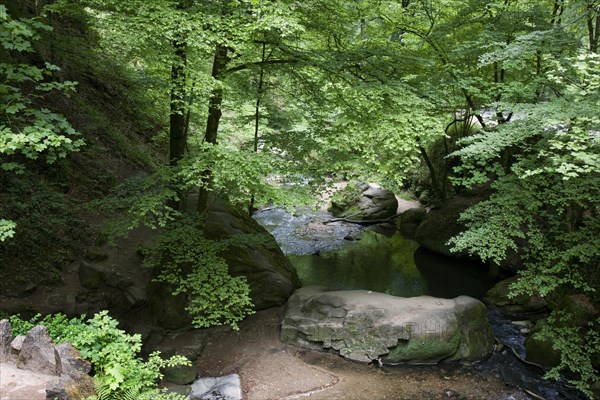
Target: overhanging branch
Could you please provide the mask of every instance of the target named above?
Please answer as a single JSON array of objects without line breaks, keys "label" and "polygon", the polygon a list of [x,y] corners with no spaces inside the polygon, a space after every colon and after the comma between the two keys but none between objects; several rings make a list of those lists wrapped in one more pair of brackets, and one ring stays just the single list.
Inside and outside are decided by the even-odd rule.
[{"label": "overhanging branch", "polygon": [[275,59],[273,60],[258,61],[249,63],[241,64],[227,69],[222,73],[225,75],[242,70],[244,70],[254,66],[261,66],[273,64],[294,64],[300,61],[296,59]]}]

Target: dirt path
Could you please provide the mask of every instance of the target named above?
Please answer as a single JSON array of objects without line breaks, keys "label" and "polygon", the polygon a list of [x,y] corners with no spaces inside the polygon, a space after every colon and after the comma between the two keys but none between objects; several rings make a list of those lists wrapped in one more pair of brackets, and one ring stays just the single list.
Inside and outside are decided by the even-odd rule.
[{"label": "dirt path", "polygon": [[502,399],[521,400],[530,398],[517,388],[511,387],[497,377],[485,377],[467,367],[456,365],[432,366],[411,366],[388,368],[379,368],[349,361],[337,355],[303,349],[279,342],[279,324],[282,308],[274,308],[260,312],[241,323],[239,332],[222,328],[213,330],[210,339],[201,356],[196,362],[201,376],[219,376],[235,373],[240,375],[245,400],[294,399],[308,397],[315,399],[330,400],[334,399],[355,400],[393,399],[397,400],[462,399],[498,400]]}]

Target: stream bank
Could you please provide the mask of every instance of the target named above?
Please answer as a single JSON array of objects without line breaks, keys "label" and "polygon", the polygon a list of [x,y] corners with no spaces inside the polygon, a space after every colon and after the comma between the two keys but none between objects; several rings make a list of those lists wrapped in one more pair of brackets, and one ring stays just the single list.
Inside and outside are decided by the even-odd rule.
[{"label": "stream bank", "polygon": [[238,332],[228,328],[211,328],[210,339],[196,363],[200,376],[220,376],[236,373],[240,375],[245,400],[296,399],[307,397],[325,400],[338,399],[367,400],[379,399],[414,400],[444,399],[448,398],[486,400],[523,400],[531,398],[525,392],[498,376],[477,370],[477,368],[452,364],[429,366],[403,366],[378,368],[374,366],[350,361],[334,354],[303,349],[282,343],[279,339],[281,317],[283,313],[283,306],[261,311],[243,321]]}]

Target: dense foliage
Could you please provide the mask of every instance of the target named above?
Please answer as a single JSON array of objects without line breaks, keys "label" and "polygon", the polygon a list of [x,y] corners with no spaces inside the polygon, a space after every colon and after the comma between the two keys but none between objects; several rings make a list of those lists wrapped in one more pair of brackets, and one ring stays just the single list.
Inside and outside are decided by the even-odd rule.
[{"label": "dense foliage", "polygon": [[[455,153],[465,162],[460,171],[466,175],[459,181],[466,185],[480,184],[492,180],[493,193],[490,198],[470,208],[462,217],[470,229],[453,240],[456,250],[468,250],[479,255],[482,259],[502,263],[509,251],[519,252],[526,266],[514,288],[514,293],[538,294],[551,299],[570,293],[586,293],[598,302],[598,263],[600,259],[600,227],[598,218],[600,194],[600,143],[597,136],[600,131],[600,117],[597,111],[600,104],[600,57],[596,54],[583,54],[556,63],[547,71],[546,80],[560,93],[560,97],[550,102],[513,106],[513,111],[519,115],[519,120],[499,126],[493,131],[474,135],[463,141],[465,147]],[[553,318],[555,346],[564,355],[561,365],[550,375],[556,377],[560,369],[578,373],[581,380],[578,384],[582,389],[598,378],[591,361],[600,356],[597,333],[600,326],[600,320],[592,318],[580,327],[559,321],[569,317]],[[502,166],[504,156],[509,151],[511,162]],[[574,338],[581,338],[578,346],[573,344]]]},{"label": "dense foliage", "polygon": [[[23,53],[34,52],[32,42],[40,38],[40,31],[50,31],[51,27],[35,19],[24,19],[16,20],[10,17],[5,6],[0,4],[0,44],[3,48],[0,52],[3,62],[0,62],[0,75],[2,79],[0,87],[0,168],[6,171],[22,172],[23,166],[18,162],[20,156],[34,160],[41,156],[49,163],[55,162],[57,158],[65,157],[67,153],[78,150],[84,142],[76,137],[79,135],[62,115],[36,105],[36,100],[51,91],[73,91],[76,83],[68,81],[59,82],[52,79],[53,71],[58,71],[60,67],[46,62],[43,67],[22,63],[10,62],[12,53]],[[0,218],[0,241],[13,236],[16,222]]]}]

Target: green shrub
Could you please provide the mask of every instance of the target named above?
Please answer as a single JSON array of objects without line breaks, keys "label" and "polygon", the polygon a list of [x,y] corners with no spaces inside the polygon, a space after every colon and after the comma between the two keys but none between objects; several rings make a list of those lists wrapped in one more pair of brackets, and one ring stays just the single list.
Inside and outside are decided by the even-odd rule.
[{"label": "green shrub", "polygon": [[151,353],[146,362],[137,356],[142,346],[141,336],[137,334],[131,335],[117,328],[118,322],[109,316],[107,311],[102,311],[86,321],[84,316],[69,319],[63,314],[46,315],[43,319],[39,314],[28,321],[22,320],[18,315],[10,317],[11,324],[16,335],[26,334],[33,326],[40,324],[46,326],[52,339],[57,343],[69,341],[80,351],[82,357],[92,363],[95,373],[95,385],[99,400],[150,399],[178,400],[184,397],[163,393],[156,388],[156,382],[162,378],[161,368],[179,365],[190,365],[190,361],[182,356],[174,356],[168,359],[162,359],[159,352]]},{"label": "green shrub", "polygon": [[[171,223],[168,230],[160,236],[156,245],[145,250],[146,256],[145,264],[158,270],[157,281],[169,284],[174,288],[173,295],[184,293],[191,301],[186,309],[193,318],[193,324],[198,328],[226,324],[237,330],[237,323],[253,312],[253,305],[250,298],[250,289],[245,277],[234,277],[229,274],[227,263],[219,254],[235,243],[237,239],[215,241],[206,239],[203,235],[202,221],[194,218],[182,218],[181,220]],[[250,240],[245,234],[243,239],[246,243]]]}]

